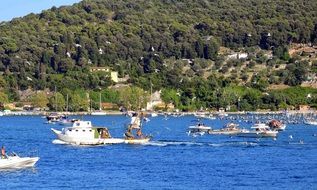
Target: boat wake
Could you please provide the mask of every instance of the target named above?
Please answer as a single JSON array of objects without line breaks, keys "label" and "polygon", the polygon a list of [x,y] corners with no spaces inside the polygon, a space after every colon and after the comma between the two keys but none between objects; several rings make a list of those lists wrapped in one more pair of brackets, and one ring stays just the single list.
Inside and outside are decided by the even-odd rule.
[{"label": "boat wake", "polygon": [[170,146],[205,146],[218,147],[231,146],[242,147],[240,146],[249,147],[257,146],[260,144],[253,142],[233,142],[215,143],[199,142],[181,141],[150,141],[152,142],[145,143],[142,145],[151,146],[157,146],[161,147]]},{"label": "boat wake", "polygon": [[214,147],[220,147],[229,146],[233,147],[231,146],[238,147],[242,146],[249,147],[257,146],[260,144],[253,142],[228,142],[224,143],[217,143],[219,144],[212,143],[208,145]]}]

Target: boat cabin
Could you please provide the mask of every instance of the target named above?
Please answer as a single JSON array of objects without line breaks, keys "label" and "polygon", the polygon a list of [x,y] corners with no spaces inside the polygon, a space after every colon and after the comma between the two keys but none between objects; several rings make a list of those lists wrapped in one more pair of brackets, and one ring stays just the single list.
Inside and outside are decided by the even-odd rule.
[{"label": "boat cabin", "polygon": [[75,121],[72,127],[65,128],[63,129],[63,133],[68,136],[70,136],[74,138],[85,139],[100,139],[111,138],[111,136],[108,129],[105,127],[93,127],[90,121]]}]

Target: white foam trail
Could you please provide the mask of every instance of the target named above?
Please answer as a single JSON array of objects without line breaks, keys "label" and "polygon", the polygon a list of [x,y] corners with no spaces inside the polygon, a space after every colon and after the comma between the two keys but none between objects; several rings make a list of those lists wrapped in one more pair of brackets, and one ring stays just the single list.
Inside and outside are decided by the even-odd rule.
[{"label": "white foam trail", "polygon": [[190,142],[182,141],[184,142],[172,141],[153,141],[149,142],[142,145],[156,146],[160,146],[162,147],[165,146],[201,146],[205,144],[203,143]]},{"label": "white foam trail", "polygon": [[228,143],[224,143],[214,144],[216,143],[207,144],[210,146],[216,147],[231,146],[257,146],[258,144],[259,143],[247,142],[226,142]]},{"label": "white foam trail", "polygon": [[66,142],[65,142],[58,139],[56,139],[51,142],[54,144],[71,144]]},{"label": "white foam trail", "polygon": [[167,146],[167,144],[158,142],[147,142],[149,143],[145,143],[142,145],[155,146],[161,146],[162,147]]}]

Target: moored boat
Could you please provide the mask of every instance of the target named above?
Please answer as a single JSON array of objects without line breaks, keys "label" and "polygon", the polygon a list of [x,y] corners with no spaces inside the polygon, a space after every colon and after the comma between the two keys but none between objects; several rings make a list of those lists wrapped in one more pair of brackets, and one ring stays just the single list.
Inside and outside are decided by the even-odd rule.
[{"label": "moored boat", "polygon": [[107,113],[103,111],[99,110],[97,111],[92,112],[89,114],[96,116],[102,116],[107,115]]},{"label": "moored boat", "polygon": [[93,127],[90,121],[75,121],[72,127],[69,127],[65,128],[61,131],[52,128],[51,130],[55,133],[58,139],[65,142],[70,144],[83,145],[96,145],[109,144],[113,144],[124,143],[124,139],[116,138],[112,138],[107,128],[105,127]]}]

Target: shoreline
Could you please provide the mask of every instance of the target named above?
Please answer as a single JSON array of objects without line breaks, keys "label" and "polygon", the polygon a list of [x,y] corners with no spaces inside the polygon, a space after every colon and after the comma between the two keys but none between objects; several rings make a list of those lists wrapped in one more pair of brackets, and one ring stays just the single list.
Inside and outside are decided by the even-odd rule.
[{"label": "shoreline", "polygon": [[[311,110],[303,111],[294,110],[290,111],[251,111],[229,112],[220,112],[216,111],[210,112],[168,112],[146,111],[144,111],[144,112],[149,115],[152,113],[156,113],[159,115],[176,115],[174,114],[183,115],[208,115],[208,114],[224,116],[229,115],[278,115],[283,114],[296,115],[300,115],[317,114],[317,110]],[[39,111],[11,111],[9,112],[2,112],[4,117],[5,116],[44,116],[48,115],[52,113],[55,113],[67,115],[82,115],[103,116],[109,116],[122,115],[126,114],[124,112],[116,111],[105,111],[105,115],[92,115],[91,112],[61,112]]]}]

